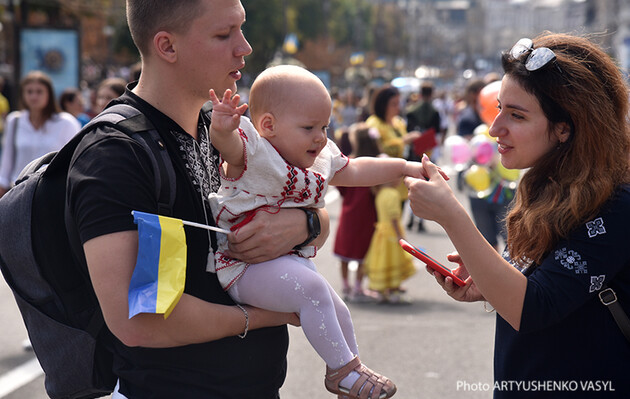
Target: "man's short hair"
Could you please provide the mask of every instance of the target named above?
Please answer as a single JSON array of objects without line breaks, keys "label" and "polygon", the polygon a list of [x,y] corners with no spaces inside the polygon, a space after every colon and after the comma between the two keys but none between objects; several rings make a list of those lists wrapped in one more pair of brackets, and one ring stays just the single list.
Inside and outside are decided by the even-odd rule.
[{"label": "man's short hair", "polygon": [[420,95],[423,97],[430,97],[433,95],[434,87],[433,83],[430,81],[425,81],[421,83],[420,91]]},{"label": "man's short hair", "polygon": [[151,47],[151,43],[154,35],[161,30],[173,32],[185,33],[190,26],[193,20],[202,14],[202,8],[205,3],[201,0],[126,0],[126,10],[128,26],[135,44],[141,55],[147,55]]}]

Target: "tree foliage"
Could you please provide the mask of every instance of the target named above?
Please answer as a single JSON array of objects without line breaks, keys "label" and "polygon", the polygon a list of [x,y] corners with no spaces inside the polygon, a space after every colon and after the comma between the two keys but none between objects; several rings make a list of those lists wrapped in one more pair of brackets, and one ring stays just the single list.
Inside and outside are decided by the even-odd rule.
[{"label": "tree foliage", "polygon": [[347,46],[356,51],[365,51],[376,50],[382,55],[399,55],[404,48],[403,25],[404,17],[396,7],[385,6],[366,0],[241,0],[247,14],[247,21],[243,28],[244,34],[254,49],[252,55],[248,57],[246,71],[254,75],[263,69],[281,48],[285,37],[289,33],[295,33],[300,43],[324,37],[330,38],[339,46]]}]

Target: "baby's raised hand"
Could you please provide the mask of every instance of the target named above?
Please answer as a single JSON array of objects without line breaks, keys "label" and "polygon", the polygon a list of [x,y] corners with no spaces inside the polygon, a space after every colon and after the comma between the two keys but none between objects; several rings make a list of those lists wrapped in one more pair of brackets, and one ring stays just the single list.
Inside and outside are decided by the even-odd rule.
[{"label": "baby's raised hand", "polygon": [[240,117],[244,114],[248,107],[247,103],[239,106],[240,96],[236,93],[233,97],[230,88],[225,91],[221,100],[217,96],[213,89],[210,89],[209,94],[213,107],[211,118],[211,129],[212,129],[218,132],[223,132],[227,133],[235,130],[239,127]]}]

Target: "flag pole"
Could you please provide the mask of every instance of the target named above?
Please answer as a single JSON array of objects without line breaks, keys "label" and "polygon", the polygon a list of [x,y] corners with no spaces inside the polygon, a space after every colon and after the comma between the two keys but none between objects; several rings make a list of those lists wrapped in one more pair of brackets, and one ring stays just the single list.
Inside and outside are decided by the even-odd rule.
[{"label": "flag pole", "polygon": [[[193,222],[184,220],[182,220],[182,223],[189,226],[194,227],[200,228],[226,234],[229,234],[231,231],[212,226],[207,225]],[[131,213],[133,216],[135,211],[131,211]]]},{"label": "flag pole", "polygon": [[227,234],[231,233],[230,232],[229,230],[223,229],[216,227],[198,223],[182,220],[183,225],[188,225],[190,226],[204,229],[222,233]]}]

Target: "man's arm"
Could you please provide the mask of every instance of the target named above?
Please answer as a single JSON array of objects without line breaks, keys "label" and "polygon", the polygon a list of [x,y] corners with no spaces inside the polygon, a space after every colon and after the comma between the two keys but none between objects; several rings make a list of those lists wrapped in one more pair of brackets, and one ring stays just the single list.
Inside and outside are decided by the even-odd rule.
[{"label": "man's arm", "polygon": [[[262,212],[257,212],[254,218],[236,232],[228,235],[230,256],[249,263],[258,263],[273,259],[288,253],[297,245],[301,244],[308,238],[309,234],[305,213],[299,209],[285,208],[276,213]],[[317,211],[319,217],[321,232],[319,236],[309,244],[318,247],[323,246],[329,234],[329,219],[328,212],[323,208],[312,209]]]},{"label": "man's arm", "polygon": [[[128,293],[131,277],[135,266],[138,248],[138,235],[136,230],[107,234],[87,241],[84,246],[89,273],[106,322],[111,332],[127,346],[158,347],[172,347],[190,344],[207,342],[244,333],[245,328],[245,315],[238,307],[214,304],[184,293],[167,320],[160,314],[139,314],[129,320]],[[298,325],[297,315],[272,312],[254,308],[248,308],[250,330],[289,323]]]}]

